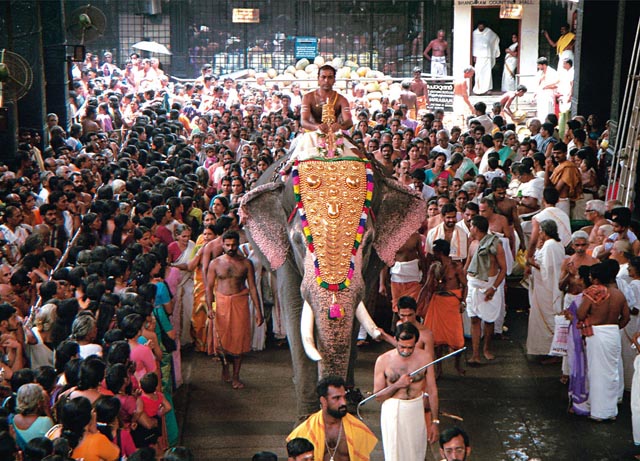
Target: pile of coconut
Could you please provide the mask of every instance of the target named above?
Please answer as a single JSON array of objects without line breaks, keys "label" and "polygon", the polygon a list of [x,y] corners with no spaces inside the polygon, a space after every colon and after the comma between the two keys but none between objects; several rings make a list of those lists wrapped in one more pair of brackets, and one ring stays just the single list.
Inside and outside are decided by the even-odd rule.
[{"label": "pile of coconut", "polygon": [[353,61],[336,58],[327,61],[323,56],[318,56],[311,62],[307,59],[301,59],[294,65],[288,66],[282,74],[272,67],[264,73],[257,73],[250,69],[248,73],[248,81],[264,78],[268,87],[277,84],[280,90],[290,87],[292,83],[297,82],[303,91],[317,88],[317,76],[319,67],[328,64],[336,69],[336,82],[334,88],[340,90],[343,94],[351,96],[353,89],[364,91],[361,98],[366,100],[371,110],[380,109],[380,100],[383,95],[395,100],[399,96],[401,89],[401,83],[379,71],[373,70],[369,67],[359,65]]}]

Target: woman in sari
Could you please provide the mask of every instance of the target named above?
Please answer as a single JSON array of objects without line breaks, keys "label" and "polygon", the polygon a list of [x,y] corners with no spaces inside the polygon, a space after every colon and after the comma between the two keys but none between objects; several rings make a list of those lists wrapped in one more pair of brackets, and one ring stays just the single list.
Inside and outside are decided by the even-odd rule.
[{"label": "woman in sari", "polygon": [[174,236],[177,239],[168,246],[169,258],[170,263],[179,269],[179,275],[176,287],[174,291],[174,306],[173,323],[177,338],[180,342],[182,346],[193,343],[193,339],[191,335],[191,319],[193,310],[194,298],[194,283],[192,271],[180,265],[185,264],[192,260],[195,252],[195,243],[190,240],[191,236],[191,229],[185,224],[178,224],[175,229]]},{"label": "woman in sari", "polygon": [[517,34],[512,34],[512,43],[509,47],[505,49],[505,57],[501,88],[503,92],[514,91],[516,86],[515,76],[517,72],[518,56],[518,38]]},{"label": "woman in sari", "polygon": [[216,217],[211,213],[207,213],[204,219],[205,228],[202,234],[198,237],[193,250],[195,254],[191,260],[187,262],[176,263],[173,265],[182,271],[189,271],[193,273],[193,310],[191,320],[192,335],[195,342],[195,350],[199,352],[207,352],[207,324],[209,320],[206,307],[205,290],[205,282],[202,264],[202,255],[207,244],[215,239],[216,236],[214,223]]}]

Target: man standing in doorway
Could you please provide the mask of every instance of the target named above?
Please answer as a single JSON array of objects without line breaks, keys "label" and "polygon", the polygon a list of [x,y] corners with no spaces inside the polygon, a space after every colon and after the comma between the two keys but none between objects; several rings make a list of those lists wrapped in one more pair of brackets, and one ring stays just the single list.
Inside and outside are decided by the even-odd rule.
[{"label": "man standing in doorway", "polygon": [[573,60],[574,56],[573,50],[574,48],[576,35],[571,31],[569,24],[565,24],[560,27],[560,36],[557,41],[553,41],[546,30],[542,30],[543,35],[551,46],[556,48],[558,59],[558,65],[560,65],[565,58]]},{"label": "man standing in doorway", "polygon": [[[445,38],[445,34],[444,30],[439,30],[437,33],[437,37],[431,41],[425,49],[423,55],[427,60],[431,61],[431,68],[430,72],[433,77],[447,76],[447,70],[446,59],[448,52],[448,44]],[[431,51],[431,57],[429,54]]]},{"label": "man standing in doorway", "polygon": [[537,61],[537,69],[538,87],[535,96],[537,103],[537,117],[541,120],[545,120],[548,114],[555,113],[555,91],[558,85],[559,80],[557,71],[548,65],[548,59],[545,57],[540,57]]},{"label": "man standing in doorway", "polygon": [[475,73],[475,84],[473,90],[475,94],[485,94],[493,88],[492,68],[494,67],[496,58],[500,56],[500,40],[497,34],[489,28],[481,21],[473,32],[473,54]]},{"label": "man standing in doorway", "polygon": [[[217,340],[216,348],[221,350],[233,362],[233,377],[229,376],[228,362],[223,361],[223,368],[222,377],[225,382],[232,382],[233,389],[243,389],[244,385],[239,378],[241,363],[243,354],[251,350],[250,314],[248,301],[250,295],[254,306],[258,306],[255,321],[258,326],[262,325],[263,317],[256,288],[253,264],[238,251],[239,243],[239,234],[234,231],[228,231],[222,236],[224,254],[213,260],[210,264],[207,277],[209,290],[215,289],[215,298],[210,294],[207,308],[210,315],[214,317]],[[211,303],[216,300],[216,310],[214,316]]]}]

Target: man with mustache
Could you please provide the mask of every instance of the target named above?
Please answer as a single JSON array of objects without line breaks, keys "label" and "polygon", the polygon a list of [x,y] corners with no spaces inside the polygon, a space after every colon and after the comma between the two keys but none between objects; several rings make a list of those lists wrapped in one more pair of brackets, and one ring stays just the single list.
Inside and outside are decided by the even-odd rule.
[{"label": "man with mustache", "polygon": [[465,431],[457,427],[454,427],[444,430],[440,436],[440,452],[443,457],[443,461],[466,461],[470,455],[471,449],[468,436]]},{"label": "man with mustache", "polygon": [[[425,388],[432,389],[436,386],[428,386],[429,383],[435,384],[435,377],[432,367],[411,377],[410,373],[433,361],[433,354],[416,347],[420,336],[418,329],[411,322],[399,324],[396,330],[396,348],[383,354],[377,359],[374,370],[374,392],[378,393],[377,400],[382,402],[381,413],[381,428],[385,461],[421,460],[425,458],[428,441],[434,444],[438,439],[439,419],[433,419],[428,438],[423,401]],[[432,402],[431,408],[432,418],[437,418],[438,410]]]},{"label": "man with mustache", "polygon": [[[208,311],[215,320],[216,337],[215,342],[216,351],[221,351],[228,360],[223,360],[222,378],[224,382],[232,382],[233,389],[242,389],[245,385],[239,380],[239,375],[243,354],[251,350],[251,336],[250,314],[248,301],[250,295],[253,304],[256,308],[255,317],[256,324],[260,326],[264,321],[256,288],[253,264],[238,251],[239,243],[239,234],[234,231],[228,231],[222,236],[224,254],[211,261],[207,275],[208,282],[207,286],[209,290],[215,289],[215,296],[211,295],[211,302],[216,301],[215,313],[208,305]],[[229,376],[228,359],[233,363],[233,376]]]},{"label": "man with mustache", "polygon": [[314,450],[314,459],[320,461],[367,461],[377,442],[377,438],[362,421],[347,413],[345,382],[341,377],[330,375],[319,381],[316,390],[320,400],[321,410],[313,414],[291,432],[287,438],[287,442],[297,438],[305,438],[313,444]]}]

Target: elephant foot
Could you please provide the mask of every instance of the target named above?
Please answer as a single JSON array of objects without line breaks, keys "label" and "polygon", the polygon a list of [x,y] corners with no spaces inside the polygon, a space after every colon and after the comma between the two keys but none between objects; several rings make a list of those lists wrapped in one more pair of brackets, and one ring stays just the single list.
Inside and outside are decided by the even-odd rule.
[{"label": "elephant foot", "polygon": [[236,390],[242,389],[246,386],[238,379],[234,379],[233,381],[232,388]]}]

